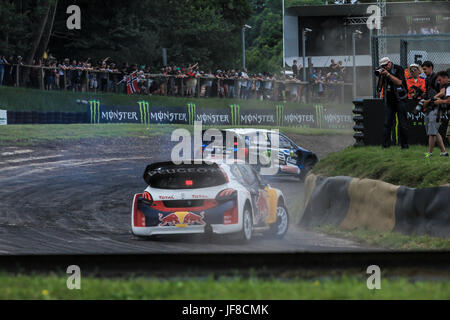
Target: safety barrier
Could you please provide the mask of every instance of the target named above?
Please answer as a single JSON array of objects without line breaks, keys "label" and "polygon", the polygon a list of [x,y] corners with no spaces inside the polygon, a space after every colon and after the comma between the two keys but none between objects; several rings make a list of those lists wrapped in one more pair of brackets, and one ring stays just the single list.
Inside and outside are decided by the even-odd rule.
[{"label": "safety barrier", "polygon": [[46,112],[24,111],[7,111],[7,125],[14,124],[64,124],[87,123],[88,121],[88,114],[85,112]]},{"label": "safety barrier", "polygon": [[335,177],[328,177],[318,176],[311,173],[307,177],[305,183],[305,199],[304,210],[299,222],[300,226],[309,228],[325,225],[329,225],[348,230],[362,228],[380,232],[397,231],[405,233],[429,234],[439,236],[448,236],[450,229],[450,213],[448,205],[448,194],[450,194],[450,185],[438,187],[419,189],[393,185],[382,181],[369,179],[361,179],[341,176]]},{"label": "safety barrier", "polygon": [[351,129],[352,119],[350,112],[318,104],[311,107],[295,110],[286,108],[284,104],[277,104],[271,109],[242,108],[237,104],[231,104],[224,108],[210,108],[200,107],[191,101],[184,106],[152,106],[149,101],[141,100],[131,106],[112,106],[104,105],[97,99],[84,102],[86,106],[86,112],[71,113],[67,112],[35,112],[7,111],[7,124],[26,124],[87,123],[95,124],[102,123],[130,123],[146,125],[155,124],[178,124],[193,125],[195,121],[199,121],[206,125],[221,125],[270,126],[274,127],[289,126],[312,128],[345,129]]}]

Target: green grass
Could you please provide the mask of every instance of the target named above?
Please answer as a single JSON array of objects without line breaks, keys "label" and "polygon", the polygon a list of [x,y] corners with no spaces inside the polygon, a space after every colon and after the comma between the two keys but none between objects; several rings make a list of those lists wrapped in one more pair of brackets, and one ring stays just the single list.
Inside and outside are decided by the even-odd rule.
[{"label": "green grass", "polygon": [[384,232],[382,233],[361,228],[353,230],[343,230],[333,226],[322,226],[315,228],[315,230],[326,233],[330,235],[352,239],[366,245],[390,249],[411,250],[450,250],[450,238],[446,238],[434,237],[426,235],[407,235],[397,232]]},{"label": "green grass", "polygon": [[13,125],[0,127],[0,145],[30,145],[58,140],[78,140],[90,138],[136,137],[147,137],[157,135],[169,134],[173,130],[180,127],[176,125],[171,126],[159,125],[154,125],[147,127],[141,125],[127,124],[99,124],[95,125],[85,124],[74,124],[70,125]]},{"label": "green grass", "polygon": [[310,280],[294,279],[286,280],[247,278],[220,278],[215,281],[212,277],[204,279],[184,279],[162,280],[151,278],[140,278],[116,279],[81,277],[81,290],[68,290],[66,286],[67,276],[47,275],[15,276],[2,273],[0,277],[0,299],[149,299],[153,300],[162,299],[171,299],[198,300],[211,299],[215,300],[224,299],[240,300],[249,299],[289,300],[308,299],[450,299],[450,281],[446,280],[436,281],[409,281],[405,279],[390,279],[382,277],[381,290],[369,290],[366,285],[366,277],[347,276],[323,279],[319,278]]},{"label": "green grass", "polygon": [[447,157],[439,157],[439,148],[435,149],[434,156],[430,159],[425,159],[425,153],[428,149],[424,146],[410,146],[409,150],[403,150],[398,147],[393,147],[386,149],[379,147],[349,147],[343,150],[329,155],[323,159],[314,167],[313,172],[327,176],[350,176],[354,177],[376,179],[397,185],[402,185],[421,188],[444,185],[450,182],[450,159]]},{"label": "green grass", "polygon": [[[185,128],[192,133],[193,127],[182,125],[170,125],[154,124],[147,126],[136,124],[74,124],[70,125],[13,125],[0,127],[0,145],[31,145],[58,140],[76,140],[92,138],[136,137],[146,137],[158,135],[170,135],[173,130],[181,128]],[[350,130],[328,129],[298,128],[282,128],[281,131],[287,134],[319,135],[332,134],[351,134]],[[228,128],[226,127],[215,127],[218,128]],[[270,127],[261,127],[265,129]]]},{"label": "green grass", "polygon": [[[137,105],[138,101],[144,100],[148,101],[150,106],[185,106],[189,103],[195,103],[197,107],[212,108],[225,108],[232,104],[238,104],[244,109],[272,109],[281,102],[267,101],[231,99],[209,98],[193,98],[158,96],[132,95],[107,93],[90,93],[51,91],[44,91],[35,89],[0,87],[0,109],[4,109],[14,111],[40,111],[44,112],[51,111],[78,112],[82,112],[87,110],[87,105],[81,105],[76,103],[77,99],[84,100],[96,99],[101,101],[101,105]],[[312,108],[314,104],[285,103],[286,110],[292,110],[306,108]],[[334,109],[346,110],[351,111],[353,107],[351,104],[334,104],[329,106]]]}]

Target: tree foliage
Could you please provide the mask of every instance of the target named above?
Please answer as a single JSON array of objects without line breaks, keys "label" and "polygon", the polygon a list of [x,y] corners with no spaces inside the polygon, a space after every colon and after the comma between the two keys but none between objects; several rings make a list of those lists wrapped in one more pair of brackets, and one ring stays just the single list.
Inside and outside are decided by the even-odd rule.
[{"label": "tree foliage", "polygon": [[258,72],[272,72],[281,70],[282,66],[282,53],[283,49],[282,38],[282,3],[278,0],[252,0],[251,2],[255,13],[248,23],[253,27],[248,33],[248,41],[249,45],[247,51],[247,69]]},{"label": "tree foliage", "polygon": [[[238,62],[240,55],[240,27],[251,17],[252,9],[248,1],[244,0],[143,0],[139,1],[107,0],[96,1],[84,0],[59,0],[48,48],[52,54],[60,58],[69,57],[98,60],[108,56],[117,62],[125,61],[152,65],[162,65],[162,48],[167,48],[169,63],[192,63],[199,62],[202,67],[207,68],[215,66],[232,67]],[[0,54],[27,55],[36,40],[40,46],[45,42],[45,33],[48,27],[40,28],[48,11],[47,21],[52,21],[52,12],[47,9],[56,0],[0,0]],[[74,3],[81,8],[81,30],[68,30],[66,26],[67,15],[66,8]],[[36,50],[32,58],[41,58],[40,50]]]}]

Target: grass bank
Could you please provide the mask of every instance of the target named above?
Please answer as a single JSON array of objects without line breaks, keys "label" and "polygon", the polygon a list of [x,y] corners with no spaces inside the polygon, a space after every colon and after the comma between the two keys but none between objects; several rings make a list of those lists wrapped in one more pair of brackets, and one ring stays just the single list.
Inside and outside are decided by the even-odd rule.
[{"label": "grass bank", "polygon": [[[13,125],[0,127],[0,145],[30,145],[57,140],[77,140],[91,138],[137,137],[146,137],[158,135],[170,135],[173,130],[180,128],[184,128],[192,132],[193,126],[177,125],[170,125],[154,124],[147,126],[136,124],[73,124],[71,125]],[[287,134],[316,135],[352,134],[350,130],[328,129],[299,128],[291,127],[293,128],[281,128],[281,131]],[[270,127],[261,127],[265,129]],[[226,127],[217,127],[220,128],[228,128]]]},{"label": "grass bank", "polygon": [[[268,101],[232,99],[210,98],[190,98],[178,97],[156,96],[132,95],[105,93],[88,93],[60,91],[45,91],[34,89],[4,87],[0,87],[0,109],[4,109],[14,111],[37,111],[46,112],[53,111],[76,112],[82,112],[86,111],[87,106],[78,104],[76,100],[86,100],[95,99],[100,100],[102,105],[121,105],[123,106],[136,105],[138,101],[144,100],[148,101],[150,106],[185,106],[189,103],[195,103],[197,107],[212,108],[225,108],[232,104],[238,104],[244,109],[272,109],[280,102]],[[285,103],[285,110],[293,110],[313,107],[313,104]],[[353,107],[352,104],[345,104],[341,105],[333,104],[329,108],[351,111]]]},{"label": "grass bank", "polygon": [[427,151],[425,146],[410,146],[408,150],[403,150],[398,147],[393,147],[386,149],[379,147],[349,147],[343,150],[329,155],[325,158],[319,161],[313,170],[314,173],[329,176],[348,176],[362,178],[378,179],[393,184],[421,188],[444,185],[450,182],[450,157],[440,157],[437,149],[434,156],[430,159],[426,159],[424,154]]},{"label": "grass bank", "polygon": [[360,228],[361,229],[349,230],[343,230],[333,226],[322,226],[315,229],[317,231],[323,232],[332,235],[352,239],[362,244],[372,246],[389,249],[406,250],[450,250],[450,238],[445,238],[433,237],[426,235],[408,235],[396,232],[385,232],[381,233]]},{"label": "grass bank", "polygon": [[202,300],[206,299],[217,300],[221,299],[234,300],[254,299],[258,300],[265,299],[273,300],[278,299],[288,300],[309,299],[450,299],[450,281],[409,281],[405,279],[390,279],[382,278],[381,290],[368,290],[365,277],[356,277],[348,276],[333,278],[309,280],[295,279],[287,281],[282,280],[250,278],[249,279],[235,278],[169,280],[162,280],[151,278],[141,278],[115,279],[83,277],[81,281],[81,290],[68,290],[66,286],[67,276],[47,275],[16,275],[0,274],[0,299],[144,299],[169,299]]}]

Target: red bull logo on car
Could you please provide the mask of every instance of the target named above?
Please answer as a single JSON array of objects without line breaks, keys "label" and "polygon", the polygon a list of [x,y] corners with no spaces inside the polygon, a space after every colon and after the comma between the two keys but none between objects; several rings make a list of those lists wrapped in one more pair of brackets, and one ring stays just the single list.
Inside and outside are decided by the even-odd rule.
[{"label": "red bull logo on car", "polygon": [[260,221],[266,219],[269,215],[269,208],[267,200],[263,192],[260,189],[258,198],[256,204],[258,211],[259,215],[258,216],[258,221]]},{"label": "red bull logo on car", "polygon": [[163,214],[159,213],[159,218],[160,222],[159,226],[174,226],[182,228],[182,227],[186,227],[189,225],[203,225],[206,223],[203,221],[204,217],[204,212],[197,214],[190,212],[175,212],[167,215],[163,216]]}]

